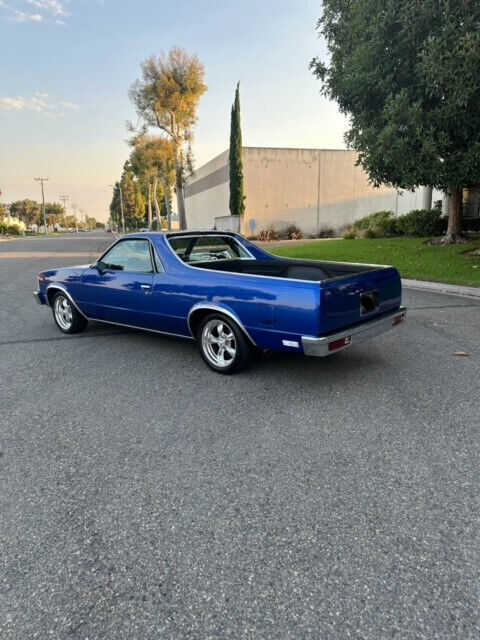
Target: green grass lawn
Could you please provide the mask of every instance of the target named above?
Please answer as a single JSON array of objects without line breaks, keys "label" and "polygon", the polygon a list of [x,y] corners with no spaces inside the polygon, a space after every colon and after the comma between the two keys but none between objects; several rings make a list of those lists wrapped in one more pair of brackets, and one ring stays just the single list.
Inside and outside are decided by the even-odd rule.
[{"label": "green grass lawn", "polygon": [[441,246],[427,246],[423,238],[396,238],[341,240],[297,244],[267,249],[272,253],[285,257],[393,265],[398,269],[404,278],[480,287],[480,256],[472,257],[464,254],[480,247],[480,240],[463,245]]}]

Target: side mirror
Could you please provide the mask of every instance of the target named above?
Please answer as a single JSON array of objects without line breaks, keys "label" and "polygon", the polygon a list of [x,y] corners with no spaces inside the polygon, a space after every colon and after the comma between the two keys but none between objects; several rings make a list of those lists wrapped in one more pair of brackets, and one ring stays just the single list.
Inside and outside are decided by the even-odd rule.
[{"label": "side mirror", "polygon": [[97,269],[99,272],[100,273],[105,272],[107,269],[106,264],[101,261],[97,261],[97,262],[93,264],[91,268],[93,269]]}]

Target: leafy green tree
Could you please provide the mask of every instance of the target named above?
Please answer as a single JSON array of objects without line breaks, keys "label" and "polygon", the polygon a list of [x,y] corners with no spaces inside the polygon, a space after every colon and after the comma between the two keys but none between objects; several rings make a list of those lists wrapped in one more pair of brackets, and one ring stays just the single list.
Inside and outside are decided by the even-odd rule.
[{"label": "leafy green tree", "polygon": [[452,195],[452,206],[446,238],[446,242],[459,241],[463,211],[463,189],[480,183],[480,2],[474,0],[323,0],[323,16],[318,20],[318,31],[326,40],[330,56],[329,63],[316,58],[311,63],[311,68],[322,84],[322,94],[337,101],[341,111],[349,117],[351,127],[346,135],[347,143],[358,151],[360,163],[375,184],[386,183],[402,189],[412,189],[420,185],[433,186]]},{"label": "leafy green tree", "polygon": [[239,81],[236,87],[234,103],[231,110],[230,144],[229,155],[229,179],[230,193],[229,206],[231,214],[240,216],[244,214],[245,208],[244,181],[243,170],[242,147],[242,136],[241,129],[240,108]]},{"label": "leafy green tree", "polygon": [[64,223],[65,211],[62,205],[58,203],[54,202],[54,203],[49,202],[45,204],[45,210],[47,225],[61,224]]},{"label": "leafy green tree", "polygon": [[27,199],[11,202],[10,209],[10,214],[20,219],[28,226],[35,224],[41,224],[41,214],[42,216],[41,206],[35,201]]},{"label": "leafy green tree", "polygon": [[121,226],[121,215],[120,192],[120,182],[116,181],[113,188],[112,198],[109,209],[110,211],[110,219],[109,221],[110,225],[118,230]]},{"label": "leafy green tree", "polygon": [[168,139],[158,136],[150,136],[143,131],[131,140],[133,148],[130,158],[130,162],[133,170],[138,179],[140,184],[147,185],[147,191],[149,218],[149,229],[151,225],[151,201],[154,205],[157,218],[158,229],[160,226],[160,220],[162,213],[168,218],[168,225],[170,229],[170,205],[172,188],[175,183],[175,152],[173,143]]},{"label": "leafy green tree", "polygon": [[0,202],[0,220],[7,216],[8,215],[8,211],[6,206],[4,203]]},{"label": "leafy green tree", "polygon": [[180,227],[185,230],[186,224],[184,193],[184,184],[185,176],[192,163],[191,144],[193,137],[193,129],[196,122],[198,103],[207,88],[204,82],[204,68],[197,56],[191,56],[181,48],[173,47],[168,54],[160,57],[152,56],[143,62],[141,66],[142,77],[133,84],[129,93],[140,117],[148,127],[158,127],[173,144],[176,180],[176,193]]}]

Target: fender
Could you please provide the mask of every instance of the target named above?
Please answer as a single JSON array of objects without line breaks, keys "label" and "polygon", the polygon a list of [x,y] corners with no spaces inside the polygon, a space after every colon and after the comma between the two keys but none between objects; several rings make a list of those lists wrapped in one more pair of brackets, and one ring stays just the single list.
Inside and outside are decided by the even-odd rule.
[{"label": "fender", "polygon": [[51,289],[56,289],[63,292],[68,299],[75,308],[82,316],[88,320],[88,318],[82,311],[77,304],[73,299],[71,295],[63,284],[56,283],[52,283],[47,286],[46,291],[46,299],[50,307],[51,306],[49,302],[48,295],[48,291]]},{"label": "fender", "polygon": [[195,337],[191,327],[191,318],[194,313],[200,309],[205,310],[218,311],[234,320],[246,336],[254,346],[257,346],[237,314],[228,307],[226,305],[209,302],[200,302],[194,305],[193,305],[188,314],[187,321],[189,330],[193,337]]}]

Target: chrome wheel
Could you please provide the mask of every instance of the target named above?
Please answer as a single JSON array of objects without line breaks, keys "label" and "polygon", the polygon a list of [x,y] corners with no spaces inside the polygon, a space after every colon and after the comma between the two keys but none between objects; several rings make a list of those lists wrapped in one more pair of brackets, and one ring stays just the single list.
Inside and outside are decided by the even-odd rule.
[{"label": "chrome wheel", "polygon": [[59,295],[55,298],[54,307],[54,312],[55,318],[59,326],[62,330],[67,331],[71,328],[73,320],[73,313],[71,304],[67,298],[63,295]]},{"label": "chrome wheel", "polygon": [[201,339],[202,348],[206,358],[216,367],[225,368],[231,365],[235,358],[237,352],[237,348],[235,336],[230,326],[220,319],[213,319],[206,323],[202,330]]}]

